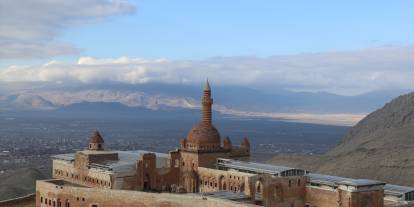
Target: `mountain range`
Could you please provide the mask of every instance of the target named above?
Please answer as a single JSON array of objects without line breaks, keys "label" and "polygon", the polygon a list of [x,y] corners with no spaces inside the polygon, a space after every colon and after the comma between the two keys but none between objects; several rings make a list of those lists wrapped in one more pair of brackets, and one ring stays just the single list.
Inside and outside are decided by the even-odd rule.
[{"label": "mountain range", "polygon": [[[178,111],[191,111],[199,108],[202,90],[201,86],[178,84],[140,84],[136,85],[115,83],[95,84],[74,84],[70,86],[53,83],[33,83],[29,86],[25,83],[2,84],[0,86],[0,112],[52,112],[59,111],[60,116],[66,113],[72,114],[71,110],[76,109],[75,113],[88,112],[92,103],[97,104],[95,108],[106,107],[106,111],[111,111],[115,115],[123,111],[129,110],[135,112],[126,114],[136,114],[149,109],[153,112],[160,110],[165,112]],[[340,117],[351,124],[363,117],[366,113],[375,110],[394,97],[404,92],[400,91],[379,91],[353,96],[346,96],[322,92],[297,92],[285,90],[270,90],[258,89],[242,86],[213,86],[214,109],[222,114],[239,116],[260,117],[292,120],[301,119],[308,114],[343,114],[358,115],[353,117]],[[332,118],[316,117],[315,120]],[[82,103],[87,106],[81,107]],[[300,116],[296,114],[306,114]]]}]

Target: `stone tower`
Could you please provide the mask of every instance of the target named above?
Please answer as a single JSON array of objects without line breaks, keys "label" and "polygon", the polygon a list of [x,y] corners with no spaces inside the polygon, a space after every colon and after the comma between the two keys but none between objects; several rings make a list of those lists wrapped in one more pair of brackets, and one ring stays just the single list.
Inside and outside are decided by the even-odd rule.
[{"label": "stone tower", "polygon": [[98,130],[96,130],[89,139],[89,144],[88,148],[89,150],[102,151],[104,150],[104,140]]},{"label": "stone tower", "polygon": [[205,84],[201,101],[201,120],[191,128],[186,138],[182,140],[181,139],[179,152],[181,157],[180,162],[180,185],[184,188],[186,192],[198,192],[199,188],[199,184],[198,169],[199,167],[216,169],[217,158],[226,158],[239,159],[247,158],[250,156],[249,149],[249,143],[247,139],[243,142],[243,147],[234,147],[229,137],[226,137],[223,141],[223,147],[221,144],[221,138],[218,130],[214,127],[212,117],[212,108],[213,100],[211,97],[212,93],[208,79]]},{"label": "stone tower", "polygon": [[207,124],[211,124],[212,122],[212,108],[213,100],[211,97],[211,89],[207,78],[205,85],[202,100],[202,121],[206,123]]},{"label": "stone tower", "polygon": [[219,131],[212,125],[212,108],[213,100],[211,97],[211,89],[208,80],[207,80],[204,87],[203,96],[201,100],[202,106],[202,114],[201,121],[192,128],[188,134],[186,141],[186,146],[184,147],[188,150],[198,151],[209,152],[220,150],[221,141]]}]

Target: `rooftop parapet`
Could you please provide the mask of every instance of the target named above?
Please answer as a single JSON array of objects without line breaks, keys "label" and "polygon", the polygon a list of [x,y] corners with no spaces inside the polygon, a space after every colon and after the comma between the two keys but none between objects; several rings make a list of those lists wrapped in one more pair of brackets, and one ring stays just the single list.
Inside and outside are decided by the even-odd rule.
[{"label": "rooftop parapet", "polygon": [[218,159],[217,160],[217,165],[218,169],[224,170],[228,170],[230,169],[239,171],[244,172],[256,174],[269,174],[275,176],[303,176],[307,174],[308,173],[306,170],[281,166],[267,164],[252,162],[243,161],[228,159],[220,158]]},{"label": "rooftop parapet", "polygon": [[406,201],[414,201],[414,188],[405,186],[394,185],[390,184],[386,184],[384,187],[384,194],[386,195],[399,197],[401,200]]}]

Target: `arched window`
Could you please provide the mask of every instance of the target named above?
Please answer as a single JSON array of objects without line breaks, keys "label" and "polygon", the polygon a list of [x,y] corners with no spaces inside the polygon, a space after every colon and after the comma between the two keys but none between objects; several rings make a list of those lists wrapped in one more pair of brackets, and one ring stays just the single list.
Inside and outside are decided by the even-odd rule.
[{"label": "arched window", "polygon": [[256,185],[255,183],[256,188],[256,192],[258,193],[262,193],[263,189],[263,184],[261,180],[256,181]]}]

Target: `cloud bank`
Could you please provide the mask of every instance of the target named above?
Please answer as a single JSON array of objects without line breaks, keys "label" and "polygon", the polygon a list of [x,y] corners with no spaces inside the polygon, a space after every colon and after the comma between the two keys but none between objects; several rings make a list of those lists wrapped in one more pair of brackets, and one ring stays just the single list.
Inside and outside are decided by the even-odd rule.
[{"label": "cloud bank", "polygon": [[59,42],[53,40],[65,29],[70,26],[92,21],[109,16],[134,12],[135,8],[132,4],[119,0],[44,0],[6,1],[0,1],[0,59],[15,58],[45,58],[60,55],[76,54],[79,50],[69,43]]},{"label": "cloud bank", "polygon": [[38,81],[64,83],[70,84],[75,83],[100,83],[108,81],[135,84],[150,83],[201,84],[207,76],[214,84],[225,85],[247,85],[259,88],[282,88],[292,90],[325,91],[343,94],[354,94],[377,90],[392,89],[414,89],[414,46],[401,47],[391,46],[348,51],[276,56],[264,58],[252,57],[220,57],[197,61],[181,60],[169,60],[163,59],[153,60],[125,57],[110,59],[100,59],[89,57],[80,57],[77,63],[66,63],[53,61],[43,65],[31,65],[27,66],[13,65],[0,70],[0,81],[7,82],[23,82]]}]

